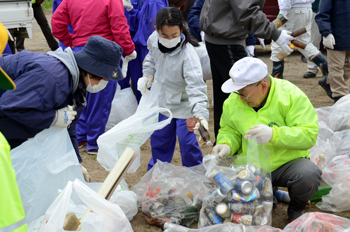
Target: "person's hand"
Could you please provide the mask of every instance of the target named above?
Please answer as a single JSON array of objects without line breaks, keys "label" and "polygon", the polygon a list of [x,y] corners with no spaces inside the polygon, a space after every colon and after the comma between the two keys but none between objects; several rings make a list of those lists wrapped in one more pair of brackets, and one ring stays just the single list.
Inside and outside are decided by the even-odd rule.
[{"label": "person's hand", "polygon": [[69,126],[75,118],[75,115],[77,115],[77,112],[73,110],[71,106],[68,106],[55,111],[57,112],[56,113],[55,119],[53,123],[53,125],[59,126],[63,128],[65,128]]},{"label": "person's hand", "polygon": [[152,75],[148,77],[143,77],[139,78],[139,79],[137,83],[137,90],[141,92],[143,94],[148,94],[149,92],[148,88],[149,88],[152,86],[153,82],[153,77]]},{"label": "person's hand", "polygon": [[199,118],[200,122],[197,122],[194,128],[194,132],[196,135],[200,135],[199,130],[198,130],[200,126],[200,123],[208,132],[208,122],[204,119],[200,119]]},{"label": "person's hand", "polygon": [[279,45],[280,45],[283,50],[289,55],[292,51],[293,53],[293,49],[292,49],[288,46],[291,44],[291,40],[295,39],[294,37],[290,36],[291,32],[284,30],[282,30],[280,36],[278,38],[275,42]]},{"label": "person's hand", "polygon": [[271,141],[271,140],[273,136],[273,129],[263,124],[260,124],[253,127],[249,130],[247,131],[245,137],[244,135],[244,139],[248,140],[249,139],[256,139],[256,142],[259,144],[265,144]]},{"label": "person's hand", "polygon": [[132,10],[133,8],[133,7],[130,0],[123,0],[123,4],[124,6],[127,10],[128,11]]},{"label": "person's hand", "polygon": [[81,163],[80,165],[85,181],[87,182],[91,182],[91,178],[87,170],[84,166],[83,167]]},{"label": "person's hand", "polygon": [[212,152],[214,155],[218,155],[220,158],[224,158],[230,155],[231,151],[231,147],[229,145],[225,144],[218,144],[213,148]]},{"label": "person's hand", "polygon": [[327,37],[323,37],[323,45],[328,48],[330,49],[334,49],[335,41],[335,39],[333,35],[332,34],[328,34],[330,35],[327,35]]},{"label": "person's hand", "polygon": [[257,38],[263,50],[264,48],[265,50],[265,43],[263,38]]},{"label": "person's hand", "polygon": [[126,55],[124,59],[123,55],[121,58],[123,62],[122,63],[122,73],[124,78],[126,77],[128,66],[128,62],[132,60],[137,58],[137,54],[135,50],[129,55],[127,57]]},{"label": "person's hand", "polygon": [[255,46],[254,45],[250,45],[248,46],[247,47],[248,51],[252,57],[254,56]]}]

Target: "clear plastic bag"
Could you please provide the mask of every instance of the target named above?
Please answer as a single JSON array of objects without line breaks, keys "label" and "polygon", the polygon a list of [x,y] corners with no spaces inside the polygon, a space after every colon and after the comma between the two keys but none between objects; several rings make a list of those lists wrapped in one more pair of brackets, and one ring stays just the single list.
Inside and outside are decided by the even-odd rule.
[{"label": "clear plastic bag", "polygon": [[329,115],[327,123],[328,125],[334,132],[339,131],[350,129],[350,94],[348,94],[335,103],[330,109],[331,114]]},{"label": "clear plastic bag", "polygon": [[69,181],[66,187],[62,192],[55,200],[47,210],[42,220],[42,223],[38,231],[41,232],[64,232],[63,226],[73,188],[76,192],[78,196],[92,212],[89,212],[82,221],[81,228],[81,232],[112,232],[116,231],[123,232],[128,232],[133,231],[130,223],[125,215],[118,205],[109,202],[78,180],[73,182]]},{"label": "clear plastic bag", "polygon": [[[140,148],[144,142],[148,139],[155,130],[161,129],[170,123],[172,119],[172,114],[170,110],[158,107],[158,97],[161,88],[160,84],[155,81],[153,84],[149,95],[143,95],[139,105],[135,114],[119,123],[111,129],[100,136],[97,140],[99,148],[97,159],[100,164],[108,171],[112,169],[124,151],[126,147],[129,147],[139,154],[129,169],[127,173],[135,173],[140,165]],[[170,115],[170,117],[164,121],[158,122],[158,117],[159,113],[164,113],[164,112]]]},{"label": "clear plastic bag", "polygon": [[202,68],[203,78],[204,80],[208,80],[212,79],[212,76],[210,63],[210,59],[206,49],[205,43],[203,42],[199,42],[199,45],[201,46],[195,47],[195,49],[200,59],[200,61]]},{"label": "clear plastic bag", "polygon": [[255,140],[249,140],[248,149],[248,156],[235,157],[236,159],[219,160],[217,156],[206,156],[204,159],[204,164],[206,168],[206,194],[200,214],[200,218],[198,226],[201,228],[212,225],[230,222],[242,224],[246,226],[255,225],[271,225],[272,215],[273,199],[271,176],[270,161],[268,149],[266,146],[256,144]]},{"label": "clear plastic bag", "polygon": [[341,155],[335,157],[329,162],[328,162],[326,166],[323,170],[322,176],[326,183],[333,187],[332,188],[328,195],[322,196],[322,202],[319,202],[315,205],[322,210],[329,211],[337,212],[341,212],[350,210],[350,200],[349,196],[350,182],[350,155]]},{"label": "clear plastic bag", "polygon": [[314,212],[310,213],[306,213],[301,216],[286,226],[283,230],[283,232],[329,232],[345,232],[345,228],[346,229],[350,227],[350,220],[348,219],[331,214],[322,213],[318,212]]},{"label": "clear plastic bag", "polygon": [[137,101],[132,89],[129,87],[121,90],[120,86],[121,85],[117,84],[117,89],[113,100],[112,103],[110,114],[106,125],[106,131],[109,130],[120,122],[127,118],[131,116],[136,112],[138,105]]},{"label": "clear plastic bag", "polygon": [[165,222],[171,222],[182,225],[189,226],[198,220],[199,212],[204,195],[204,187],[203,183],[205,170],[202,164],[194,167],[190,167],[178,166],[157,160],[157,162],[149,172],[133,187],[133,191],[136,192],[141,202],[142,211],[148,223],[154,225],[159,225]]}]

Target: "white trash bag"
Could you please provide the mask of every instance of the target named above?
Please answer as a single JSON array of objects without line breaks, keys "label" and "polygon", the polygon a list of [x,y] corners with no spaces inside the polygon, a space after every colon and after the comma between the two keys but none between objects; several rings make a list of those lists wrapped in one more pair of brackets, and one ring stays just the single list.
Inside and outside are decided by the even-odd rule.
[{"label": "white trash bag", "polygon": [[73,188],[74,188],[78,196],[92,212],[87,214],[81,223],[81,232],[112,232],[116,231],[121,232],[128,232],[133,231],[131,225],[126,216],[118,205],[107,201],[104,198],[77,179],[73,182],[69,182],[63,191],[55,200],[47,210],[42,220],[42,223],[38,232],[61,232],[65,231],[63,228],[64,222]]},{"label": "white trash bag", "polygon": [[202,68],[203,78],[204,80],[208,80],[212,79],[212,76],[210,63],[210,59],[204,42],[199,42],[198,44],[201,46],[195,47],[195,49],[200,59],[200,61]]},{"label": "white trash bag", "polygon": [[121,86],[117,83],[117,89],[113,100],[112,103],[110,114],[106,125],[106,131],[110,129],[125,119],[131,116],[135,113],[138,106],[138,104],[135,96],[132,89],[129,87],[121,90]]},{"label": "white trash bag", "polygon": [[[126,147],[129,147],[139,154],[128,171],[128,173],[135,173],[140,165],[140,148],[155,130],[161,129],[170,123],[172,119],[172,114],[170,110],[158,107],[158,98],[161,88],[160,84],[155,81],[149,94],[150,95],[143,95],[139,105],[135,114],[119,123],[111,129],[100,136],[97,141],[99,149],[97,159],[100,164],[108,171],[112,169],[124,151]],[[171,116],[167,119],[158,123],[158,117],[159,113],[165,113]]]}]

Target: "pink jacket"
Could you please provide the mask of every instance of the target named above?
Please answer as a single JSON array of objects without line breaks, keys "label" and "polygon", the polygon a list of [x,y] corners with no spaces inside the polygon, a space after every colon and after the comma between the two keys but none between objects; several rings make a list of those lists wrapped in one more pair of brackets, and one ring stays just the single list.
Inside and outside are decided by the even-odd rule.
[{"label": "pink jacket", "polygon": [[[136,49],[130,35],[129,28],[124,12],[124,8],[122,0],[63,0],[56,10],[51,19],[52,33],[59,41],[63,42],[67,47],[74,46],[84,46],[90,36],[97,35],[118,43],[122,47],[124,55],[129,55]],[[73,34],[69,33],[68,26],[70,23],[74,30]]]}]

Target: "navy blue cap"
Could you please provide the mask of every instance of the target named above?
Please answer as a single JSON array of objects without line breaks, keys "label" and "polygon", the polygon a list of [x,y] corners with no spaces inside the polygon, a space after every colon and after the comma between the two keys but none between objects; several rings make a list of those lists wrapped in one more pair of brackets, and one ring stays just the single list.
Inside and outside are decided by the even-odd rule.
[{"label": "navy blue cap", "polygon": [[90,73],[100,77],[115,81],[121,80],[124,78],[121,69],[119,65],[121,58],[123,52],[121,47],[116,43],[100,36],[91,36],[85,46],[82,50],[75,53],[74,54],[77,63],[79,67]]}]

